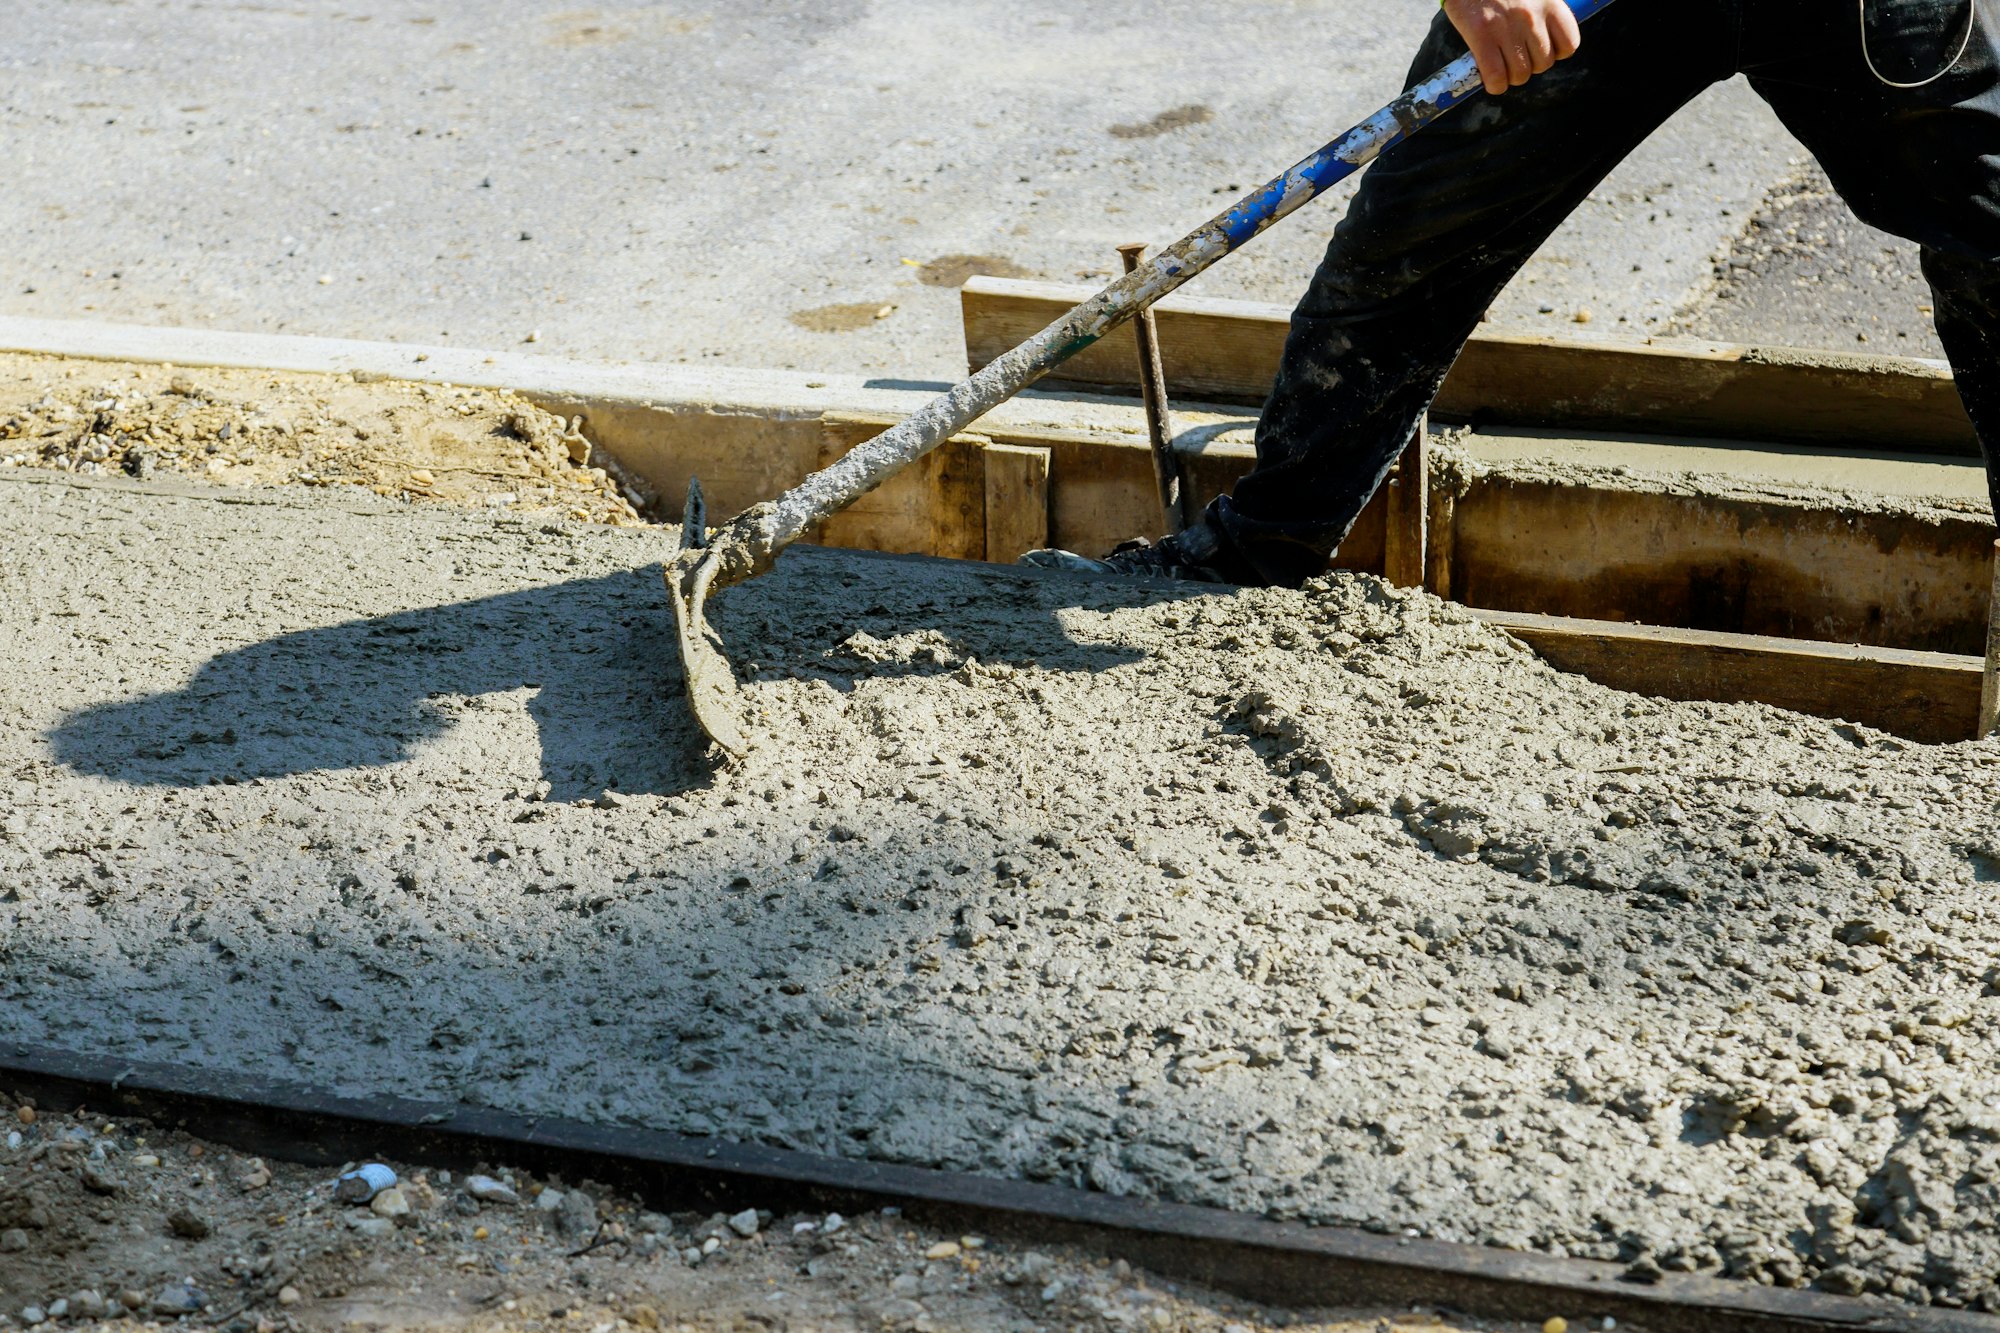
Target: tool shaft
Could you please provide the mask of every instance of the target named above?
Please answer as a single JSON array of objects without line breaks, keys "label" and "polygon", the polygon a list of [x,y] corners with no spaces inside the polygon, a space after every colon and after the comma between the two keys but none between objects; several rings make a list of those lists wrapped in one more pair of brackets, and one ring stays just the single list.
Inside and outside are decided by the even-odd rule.
[{"label": "tool shaft", "polygon": [[[1457,60],[1195,230],[932,401],[897,426],[852,451],[774,501],[745,515],[747,529],[737,533],[757,547],[753,564],[759,568],[825,516],[847,506],[907,465],[1216,263],[1481,89],[1481,78],[1471,55]],[[1613,0],[1568,0],[1579,20],[1590,18]]]},{"label": "tool shaft", "polygon": [[[1163,364],[1153,312],[1149,307],[1133,320],[1139,375],[1164,529],[1171,534],[1183,531],[1189,522],[1184,472],[1173,449],[1173,432]],[[1137,269],[1146,247],[1143,243],[1131,243],[1118,247],[1126,273]]]}]

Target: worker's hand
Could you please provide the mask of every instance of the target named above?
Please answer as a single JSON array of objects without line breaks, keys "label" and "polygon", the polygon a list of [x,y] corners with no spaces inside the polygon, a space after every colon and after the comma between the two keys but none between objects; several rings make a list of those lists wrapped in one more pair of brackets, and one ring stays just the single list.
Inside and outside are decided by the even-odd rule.
[{"label": "worker's hand", "polygon": [[1445,0],[1445,11],[1475,58],[1487,92],[1498,96],[1577,52],[1581,39],[1579,25],[1565,0]]}]

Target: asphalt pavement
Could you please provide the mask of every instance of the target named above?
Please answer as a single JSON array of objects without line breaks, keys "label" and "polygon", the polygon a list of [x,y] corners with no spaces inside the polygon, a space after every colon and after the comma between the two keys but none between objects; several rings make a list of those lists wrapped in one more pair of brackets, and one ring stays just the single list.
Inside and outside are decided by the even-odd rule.
[{"label": "asphalt pavement", "polygon": [[[1392,94],[1435,7],[1430,0],[1245,0],[1226,9],[1188,1],[825,0],[810,7],[730,0],[568,7],[578,0],[279,0],[269,3],[12,0],[0,32],[0,159],[11,165],[0,203],[0,313],[431,342],[633,361],[688,361],[939,378],[962,365],[953,284],[975,270],[1071,281],[1108,275],[1120,241],[1170,241]],[[1855,330],[1815,302],[1762,302],[1755,277],[1729,263],[1768,197],[1795,179],[1801,150],[1739,80],[1701,97],[1608,180],[1493,309],[1496,324],[1556,329],[1588,310],[1594,331],[1671,330],[1853,346]],[[1341,205],[1337,197],[1290,221],[1192,290],[1288,303],[1301,291]],[[1849,313],[1895,300],[1901,327],[1920,330],[1905,255],[1871,277],[1876,235],[1851,240]]]}]

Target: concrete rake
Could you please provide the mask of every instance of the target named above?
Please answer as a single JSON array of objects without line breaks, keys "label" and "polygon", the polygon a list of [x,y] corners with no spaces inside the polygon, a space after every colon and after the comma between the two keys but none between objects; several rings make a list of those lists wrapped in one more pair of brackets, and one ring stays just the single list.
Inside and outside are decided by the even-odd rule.
[{"label": "concrete rake", "polygon": [[[1331,187],[1482,89],[1473,57],[1466,54],[1268,183],[935,399],[905,420],[777,497],[749,508],[712,533],[707,528],[698,484],[690,487],[681,551],[663,568],[676,622],[686,694],[699,727],[726,755],[741,756],[750,744],[737,715],[738,688],[733,669],[705,613],[707,599],[722,589],[767,571],[787,546],[1088,346],[1107,335]],[[1567,0],[1580,22],[1607,6],[1612,0]]]}]

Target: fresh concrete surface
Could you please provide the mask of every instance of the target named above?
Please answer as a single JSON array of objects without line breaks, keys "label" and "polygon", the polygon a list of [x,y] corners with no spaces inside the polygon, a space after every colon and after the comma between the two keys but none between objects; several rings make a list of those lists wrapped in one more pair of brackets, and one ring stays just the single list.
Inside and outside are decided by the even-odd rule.
[{"label": "fresh concrete surface", "polygon": [[799,551],[718,603],[757,748],[728,770],[705,762],[680,699],[657,576],[660,534],[392,505],[363,492],[195,491],[19,472],[0,486],[0,1037],[321,1084],[664,1127],[1524,1248],[1991,1307],[2000,1303],[2000,1018],[1994,746],[1919,746],[1765,708],[1647,701],[1553,672],[1512,641],[1431,599],[1344,577],[1299,594],[997,575],[974,565]]},{"label": "fresh concrete surface", "polygon": [[1644,478],[1699,478],[1719,491],[1781,487],[1791,493],[1803,488],[1843,495],[1847,504],[1874,505],[1904,501],[1985,514],[1990,504],[1985,469],[1977,460],[1946,460],[1935,456],[1863,452],[1831,452],[1800,446],[1745,444],[1671,437],[1632,438],[1608,435],[1497,427],[1454,435],[1450,443],[1478,466],[1499,471],[1522,467],[1608,471],[1633,478],[1634,486],[1645,486]]},{"label": "fresh concrete surface", "polygon": [[[937,379],[961,366],[954,293],[922,282],[920,264],[955,255],[986,256],[1027,274],[1065,280],[1108,271],[1120,240],[1169,241],[1377,105],[1394,89],[1434,7],[1430,0],[1245,0],[1220,21],[1207,3],[831,0],[812,6],[554,1],[292,0],[267,5],[12,0],[0,36],[0,157],[10,168],[0,199],[0,314],[385,339],[640,361],[688,361]],[[1614,175],[1495,309],[1496,321],[1550,328],[1588,306],[1597,329],[1657,328],[1685,306],[1799,150],[1739,81],[1701,98]],[[1340,206],[1331,200],[1272,233],[1193,290],[1289,302],[1300,292]],[[1113,133],[1184,106],[1206,107],[1212,118],[1144,138]],[[859,305],[859,329],[816,333],[791,321],[804,311]]]}]

